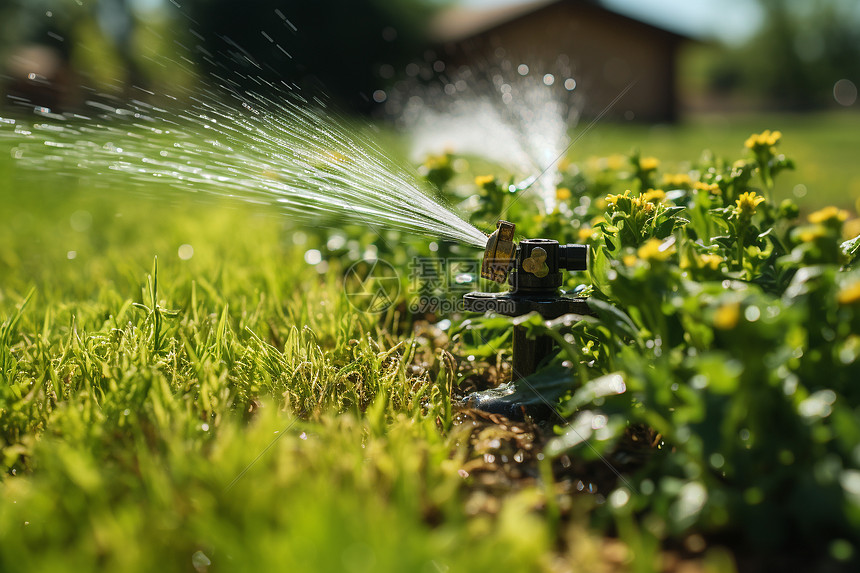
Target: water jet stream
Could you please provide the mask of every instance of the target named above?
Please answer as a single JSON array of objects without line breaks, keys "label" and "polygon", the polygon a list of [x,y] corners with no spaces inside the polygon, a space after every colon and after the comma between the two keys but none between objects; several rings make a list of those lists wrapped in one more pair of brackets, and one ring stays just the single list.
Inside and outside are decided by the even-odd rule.
[{"label": "water jet stream", "polygon": [[109,114],[107,121],[53,114],[46,122],[27,125],[0,117],[0,137],[9,138],[16,144],[12,154],[27,166],[81,177],[121,175],[115,185],[126,185],[131,181],[140,186],[167,181],[177,188],[272,206],[298,220],[323,225],[328,217],[336,227],[350,222],[376,230],[376,226],[417,234],[447,239],[482,249],[486,246],[486,235],[457,215],[411,169],[392,160],[369,137],[350,127],[346,120],[313,107],[303,97],[293,94],[281,101],[254,94],[243,97],[231,94],[227,104],[213,97],[195,98],[191,109],[174,115],[167,110],[137,101],[122,109],[91,102],[92,109]]},{"label": "water jet stream", "polygon": [[439,74],[437,83],[426,85],[415,82],[393,94],[388,110],[399,110],[399,122],[413,135],[415,155],[421,156],[446,150],[478,155],[512,169],[523,181],[512,187],[512,191],[523,190],[532,186],[537,191],[538,207],[543,213],[552,212],[556,206],[556,186],[560,180],[557,165],[569,140],[567,133],[577,122],[582,101],[566,59],[562,58],[542,73],[524,64],[517,65],[503,58],[494,64],[473,69],[466,67],[452,73]]}]

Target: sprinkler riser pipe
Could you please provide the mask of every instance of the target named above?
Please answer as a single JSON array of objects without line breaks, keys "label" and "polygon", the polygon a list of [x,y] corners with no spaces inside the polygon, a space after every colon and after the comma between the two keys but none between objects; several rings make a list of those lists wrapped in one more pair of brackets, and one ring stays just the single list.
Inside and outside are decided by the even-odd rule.
[{"label": "sprinkler riser pipe", "polygon": [[536,372],[538,365],[554,351],[554,342],[552,338],[545,335],[539,335],[533,338],[528,338],[526,326],[514,325],[512,353],[512,381],[525,378]]}]

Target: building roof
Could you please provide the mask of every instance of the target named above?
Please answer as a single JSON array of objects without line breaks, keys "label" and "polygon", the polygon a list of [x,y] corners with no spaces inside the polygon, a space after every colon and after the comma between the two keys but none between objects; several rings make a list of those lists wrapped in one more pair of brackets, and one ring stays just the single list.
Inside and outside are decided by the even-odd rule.
[{"label": "building roof", "polygon": [[477,36],[528,15],[561,3],[574,3],[587,5],[591,8],[606,12],[620,19],[632,22],[659,32],[685,40],[690,39],[690,37],[644,21],[624,15],[614,10],[608,9],[597,0],[528,0],[520,3],[484,8],[454,6],[440,12],[430,24],[429,31],[431,40],[441,43],[459,42]]}]

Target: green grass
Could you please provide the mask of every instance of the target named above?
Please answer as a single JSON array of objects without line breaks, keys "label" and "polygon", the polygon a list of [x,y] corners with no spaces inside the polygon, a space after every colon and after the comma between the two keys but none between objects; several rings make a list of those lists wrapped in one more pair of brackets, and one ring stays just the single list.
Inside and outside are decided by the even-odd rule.
[{"label": "green grass", "polygon": [[[575,161],[594,155],[602,156],[627,152],[637,147],[643,155],[661,158],[664,170],[683,169],[699,158],[703,150],[708,150],[718,157],[733,159],[743,155],[743,141],[752,133],[758,133],[766,129],[781,130],[784,135],[780,150],[797,162],[797,170],[781,175],[777,191],[780,197],[793,197],[803,208],[812,209],[829,203],[854,210],[860,195],[860,163],[856,160],[860,147],[860,114],[848,111],[812,114],[760,114],[693,116],[677,125],[625,125],[601,123],[590,131],[574,146],[569,155]],[[794,188],[801,183],[806,189]]]},{"label": "green grass", "polygon": [[[0,233],[0,444],[5,471],[0,489],[1,570],[68,570],[189,571],[195,551],[202,551],[212,560],[212,570],[431,570],[449,565],[455,570],[487,569],[497,558],[496,545],[510,538],[510,562],[528,570],[548,548],[548,529],[541,522],[523,533],[513,527],[531,518],[525,505],[511,504],[506,519],[479,525],[465,523],[455,451],[436,426],[447,417],[445,387],[429,376],[406,375],[406,365],[413,351],[378,327],[379,318],[349,308],[334,271],[322,276],[301,259],[306,247],[290,244],[294,233],[277,217],[228,205],[165,204],[124,195],[121,189],[94,190],[67,178],[17,171],[4,148],[0,171],[0,211],[6,221]],[[194,257],[182,261],[176,253],[181,244],[194,245]],[[445,525],[432,528],[430,516],[439,514]],[[158,257],[156,292],[153,258]]]}]

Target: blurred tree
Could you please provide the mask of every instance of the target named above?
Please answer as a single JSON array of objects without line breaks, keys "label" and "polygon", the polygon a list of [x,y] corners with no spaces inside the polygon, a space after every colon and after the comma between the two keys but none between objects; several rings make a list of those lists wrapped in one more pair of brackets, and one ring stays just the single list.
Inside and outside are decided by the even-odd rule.
[{"label": "blurred tree", "polygon": [[180,97],[188,94],[196,78],[214,73],[237,89],[265,90],[268,84],[280,83],[313,86],[353,110],[366,110],[386,96],[382,91],[406,63],[420,57],[425,46],[423,29],[432,11],[442,4],[437,0],[318,0],[311,2],[283,0],[189,0],[174,2],[155,0],[0,0],[0,76],[5,100],[60,109],[74,108],[94,94],[143,97],[137,87]]},{"label": "blurred tree", "polygon": [[737,48],[727,48],[723,56],[712,67],[710,74],[712,88],[722,92],[733,91],[766,98],[771,104],[786,108],[805,109],[834,103],[833,86],[840,80],[847,80],[856,85],[860,82],[860,11],[855,0],[820,0],[813,2],[802,0],[758,0],[763,14],[763,25],[757,34],[745,44]]},{"label": "blurred tree", "polygon": [[167,64],[176,61],[175,41],[180,40],[185,31],[172,25],[166,3],[161,0],[96,0],[85,3],[79,0],[5,0],[0,3],[0,88],[5,103],[65,110],[79,108],[83,100],[107,96],[144,97],[148,95],[139,89],[177,91],[194,81],[194,71],[188,66]]},{"label": "blurred tree", "polygon": [[[427,0],[323,0],[309,1],[260,0],[253,2],[230,0],[188,0],[183,4],[199,42],[196,51],[200,62],[209,72],[220,75],[228,71],[238,87],[258,91],[266,87],[258,80],[319,87],[340,104],[364,112],[372,106],[376,90],[384,88],[395,75],[395,70],[421,55],[424,45],[424,27],[432,11],[440,3]],[[377,91],[376,100],[385,97]]]}]

